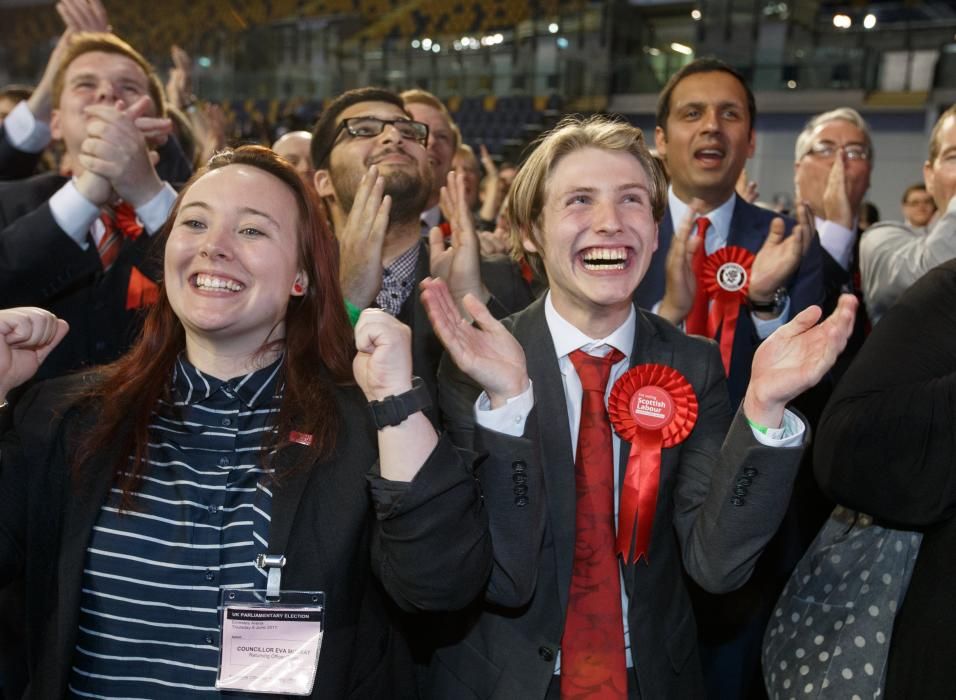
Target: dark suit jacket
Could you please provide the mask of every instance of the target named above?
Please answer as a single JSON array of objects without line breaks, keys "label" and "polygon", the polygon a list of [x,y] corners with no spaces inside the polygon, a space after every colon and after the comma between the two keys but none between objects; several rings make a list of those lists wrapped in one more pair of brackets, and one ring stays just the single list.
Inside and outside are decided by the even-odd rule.
[{"label": "dark suit jacket", "polygon": [[[473,473],[448,439],[443,439],[407,489],[396,501],[381,494],[386,483],[377,475],[376,436],[359,390],[337,389],[343,427],[333,454],[320,462],[290,471],[302,448],[292,445],[278,453],[279,477],[274,481],[269,552],[285,554],[288,561],[282,573],[283,590],[323,590],[326,594],[326,626],[314,698],[413,698],[415,689],[407,647],[393,622],[392,600],[405,610],[455,609],[466,605],[483,588],[491,570],[491,547],[486,514]],[[112,481],[112,454],[98,455],[87,469],[71,471],[70,454],[79,437],[95,422],[96,407],[69,398],[92,375],[75,375],[42,383],[26,394],[17,406],[16,431],[5,434],[0,453],[0,586],[21,575],[26,583],[27,651],[31,673],[30,698],[63,698],[75,645],[81,578],[89,536]],[[484,467],[490,479],[495,472],[487,461]],[[510,462],[503,477],[510,482]]]},{"label": "dark suit jacket", "polygon": [[[750,311],[743,306],[737,324],[728,377],[728,384],[732,405],[736,407],[742,400],[749,382],[753,355],[761,340],[756,333]],[[791,317],[808,306],[822,303],[824,299],[822,263],[822,248],[815,236],[804,258],[788,287]],[[767,210],[750,204],[735,195],[735,204],[730,226],[727,245],[742,247],[756,254],[765,241],[772,220],[779,215]],[[659,226],[658,247],[653,256],[649,268],[635,294],[635,298],[639,306],[648,310],[663,298],[665,289],[665,264],[675,227],[668,207]],[[788,235],[795,222],[784,216]]]},{"label": "dark suit jacket", "polygon": [[2,124],[0,124],[0,180],[10,180],[28,177],[35,173],[40,160],[41,154],[28,153],[15,148],[8,139]]},{"label": "dark suit jacket", "polygon": [[41,367],[38,379],[55,376],[84,366],[102,364],[116,359],[127,349],[139,328],[140,310],[127,310],[127,290],[134,266],[150,279],[158,279],[162,261],[152,249],[155,238],[144,234],[135,240],[124,240],[119,256],[109,271],[104,272],[95,245],[90,244],[84,252],[58,225],[52,215],[48,200],[67,180],[59,175],[46,174],[14,182],[0,183],[0,306],[32,305],[48,309],[70,323],[70,332]]},{"label": "dark suit jacket", "polygon": [[956,606],[952,605],[956,575],[956,441],[956,261],[950,261],[932,270],[910,288],[880,320],[838,386],[822,418],[814,451],[814,467],[822,488],[839,503],[870,514],[897,528],[922,530],[923,540],[906,596],[896,618],[892,636],[885,689],[886,698],[940,698],[953,696],[952,670],[956,662]]},{"label": "dark suit jacket", "polygon": [[[687,336],[657,316],[639,311],[631,364],[660,363],[676,368],[691,382],[699,402],[699,418],[686,442],[662,452],[658,502],[648,562],[624,567],[624,583],[629,599],[630,640],[642,699],[701,698],[704,689],[697,655],[694,617],[681,573],[685,570],[709,591],[726,591],[742,584],[750,574],[755,559],[776,528],[786,508],[790,487],[802,450],[768,448],[758,444],[742,416],[732,417],[721,363],[715,343]],[[540,454],[548,516],[539,548],[513,557],[498,542],[508,535],[492,528],[497,566],[517,572],[531,567],[537,584],[528,603],[520,607],[485,604],[471,610],[436,652],[430,669],[429,696],[435,698],[541,699],[545,696],[561,639],[571,577],[575,535],[575,469],[564,394],[556,353],[545,318],[543,298],[505,322],[525,350],[536,403],[521,441],[534,441]],[[440,387],[442,408],[458,440],[469,441],[471,408],[477,392],[451,364],[443,364]],[[620,469],[623,474],[631,445],[622,442]]]}]

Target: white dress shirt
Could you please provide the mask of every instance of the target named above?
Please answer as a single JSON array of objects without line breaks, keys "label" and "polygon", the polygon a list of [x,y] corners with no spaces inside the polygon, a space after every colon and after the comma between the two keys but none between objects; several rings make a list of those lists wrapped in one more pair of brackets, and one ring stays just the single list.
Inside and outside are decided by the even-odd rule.
[{"label": "white dress shirt", "polygon": [[815,226],[822,246],[844,270],[849,270],[857,234],[855,223],[851,230],[838,223],[815,216]]}]

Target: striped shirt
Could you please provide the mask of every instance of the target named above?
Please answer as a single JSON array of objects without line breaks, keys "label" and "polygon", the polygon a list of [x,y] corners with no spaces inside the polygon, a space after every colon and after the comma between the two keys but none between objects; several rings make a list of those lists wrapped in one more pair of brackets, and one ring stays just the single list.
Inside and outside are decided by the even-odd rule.
[{"label": "striped shirt", "polygon": [[172,404],[161,402],[151,421],[147,468],[133,495],[133,510],[119,512],[121,493],[115,486],[100,511],[88,545],[82,583],[78,636],[69,686],[71,697],[115,698],[218,697],[215,684],[219,650],[218,610],[221,587],[265,588],[265,573],[253,564],[256,554],[266,551],[272,501],[260,448],[277,412],[282,390],[277,379],[282,360],[242,377],[222,381],[202,373],[181,357],[173,370]]}]

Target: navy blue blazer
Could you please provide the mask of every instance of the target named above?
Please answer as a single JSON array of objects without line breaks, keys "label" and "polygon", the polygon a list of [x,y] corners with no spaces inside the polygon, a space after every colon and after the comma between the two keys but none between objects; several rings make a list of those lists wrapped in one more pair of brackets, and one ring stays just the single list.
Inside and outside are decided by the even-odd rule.
[{"label": "navy blue blazer", "polygon": [[[801,264],[788,286],[790,302],[789,318],[811,305],[824,303],[823,270],[823,249],[815,235]],[[736,331],[728,380],[728,385],[732,406],[737,407],[742,400],[749,382],[753,355],[761,340],[757,335],[751,315],[746,309],[742,309]],[[752,205],[735,195],[735,204],[728,237],[728,245],[742,247],[756,254],[765,240],[772,220],[778,215],[766,209]],[[653,256],[649,268],[633,296],[640,307],[650,309],[663,298],[665,287],[665,263],[675,229],[668,206],[659,227],[659,245]],[[783,216],[788,235],[796,221]]]}]

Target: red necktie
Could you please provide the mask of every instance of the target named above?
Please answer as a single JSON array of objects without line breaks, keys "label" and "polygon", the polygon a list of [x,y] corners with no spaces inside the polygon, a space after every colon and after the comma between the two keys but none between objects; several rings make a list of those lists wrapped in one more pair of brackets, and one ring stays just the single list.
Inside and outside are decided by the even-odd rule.
[{"label": "red necktie", "polygon": [[576,496],[576,540],[568,606],[562,643],[561,678],[561,698],[618,699],[627,697],[627,686],[619,565],[615,550],[614,493],[614,471],[611,429],[604,398],[611,367],[625,356],[615,349],[604,357],[595,357],[577,349],[569,355],[581,381],[583,392],[575,468]]},{"label": "red necktie", "polygon": [[121,245],[121,237],[109,213],[105,211],[100,214],[100,219],[104,226],[104,232],[97,247],[98,252],[100,256],[102,265],[104,271],[108,271],[115,262],[119,254]]},{"label": "red necktie", "polygon": [[708,299],[701,280],[703,267],[706,257],[705,245],[706,239],[706,231],[710,224],[709,218],[701,217],[696,220],[697,231],[696,235],[700,238],[700,243],[692,259],[692,271],[697,281],[695,297],[692,308],[685,321],[685,329],[688,334],[707,335],[708,313]]}]

